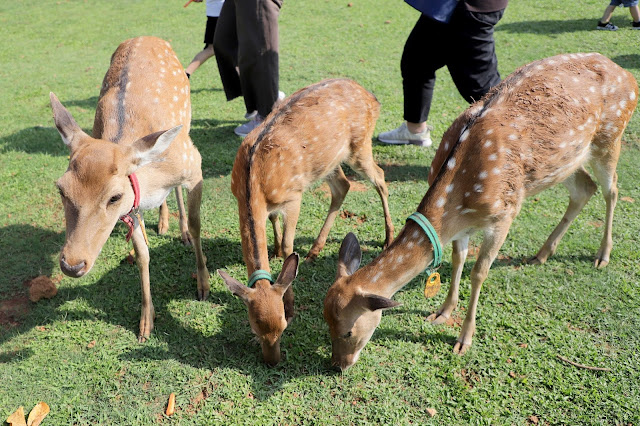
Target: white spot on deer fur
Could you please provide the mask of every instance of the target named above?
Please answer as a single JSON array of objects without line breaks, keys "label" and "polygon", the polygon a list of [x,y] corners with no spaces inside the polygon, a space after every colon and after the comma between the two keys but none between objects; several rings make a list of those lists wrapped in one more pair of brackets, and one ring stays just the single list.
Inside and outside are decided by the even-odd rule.
[{"label": "white spot on deer fur", "polygon": [[486,135],[489,135],[493,133],[493,129],[489,129],[486,131]]},{"label": "white spot on deer fur", "polygon": [[373,276],[372,281],[373,282],[377,282],[381,275],[382,275],[382,271],[379,272],[375,275]]},{"label": "white spot on deer fur", "polygon": [[469,192],[465,192],[464,196],[467,197],[469,197],[471,193]]},{"label": "white spot on deer fur", "polygon": [[580,131],[583,131],[585,127],[584,125],[580,125],[576,128]]},{"label": "white spot on deer fur", "polygon": [[462,207],[462,205],[458,205],[457,207],[456,205],[456,210],[460,210]]},{"label": "white spot on deer fur", "polygon": [[511,140],[515,140],[517,139],[517,135],[513,134],[511,134],[507,137]]},{"label": "white spot on deer fur", "polygon": [[474,209],[468,208],[464,208],[466,209],[461,210],[460,214],[464,214],[473,213],[477,211]]},{"label": "white spot on deer fur", "polygon": [[493,205],[494,208],[499,208],[501,206],[502,202],[502,200],[498,199]]},{"label": "white spot on deer fur", "polygon": [[492,169],[492,173],[496,175],[500,174],[501,172],[499,168],[496,167]]},{"label": "white spot on deer fur", "polygon": [[182,158],[183,158],[183,162],[185,162],[186,164],[187,158],[187,154],[185,153],[183,153]]},{"label": "white spot on deer fur", "polygon": [[617,76],[617,80],[619,84],[620,83],[622,82],[622,78],[621,76]]},{"label": "white spot on deer fur", "polygon": [[463,169],[462,172],[462,174],[465,174],[466,173],[466,169]]},{"label": "white spot on deer fur", "polygon": [[178,102],[178,96],[173,96],[173,100],[174,102]]},{"label": "white spot on deer fur", "polygon": [[433,167],[430,167],[430,171],[429,174],[433,174]]},{"label": "white spot on deer fur", "polygon": [[411,241],[407,243],[407,247],[408,249],[412,249],[413,248],[415,244]]},{"label": "white spot on deer fur", "polygon": [[467,139],[469,134],[469,132],[470,131],[466,130],[461,134],[460,139],[461,142]]},{"label": "white spot on deer fur", "polygon": [[596,88],[594,86],[590,86],[589,89],[590,92],[594,93],[596,92]]},{"label": "white spot on deer fur", "polygon": [[622,112],[619,108],[616,112],[616,116],[619,117],[622,115]]},{"label": "white spot on deer fur", "polygon": [[455,167],[456,163],[456,162],[455,158],[451,158],[448,162],[447,165],[448,169],[453,169]]},{"label": "white spot on deer fur", "polygon": [[483,185],[478,183],[475,183],[473,187],[474,192],[478,192],[479,193],[483,192]]},{"label": "white spot on deer fur", "polygon": [[157,98],[154,98],[154,103],[157,104],[159,103],[159,98],[155,97]]},{"label": "white spot on deer fur", "polygon": [[447,193],[451,193],[454,187],[454,185],[453,184],[449,184],[445,189],[446,194]]},{"label": "white spot on deer fur", "polygon": [[449,143],[447,141],[444,146],[444,150],[447,151],[448,151],[449,147]]},{"label": "white spot on deer fur", "polygon": [[572,128],[569,132],[569,136],[572,136],[576,133],[575,132]]},{"label": "white spot on deer fur", "polygon": [[443,207],[445,203],[445,199],[442,197],[441,197],[437,200],[436,205],[438,207]]},{"label": "white spot on deer fur", "polygon": [[478,178],[481,179],[485,179],[488,175],[489,174],[485,171],[481,171],[478,175]]},{"label": "white spot on deer fur", "polygon": [[497,154],[493,153],[488,156],[488,160],[493,161],[495,161],[497,158]]},{"label": "white spot on deer fur", "polygon": [[543,70],[544,68],[544,66],[539,64],[539,65],[536,66],[536,69],[539,70]]},{"label": "white spot on deer fur", "polygon": [[492,141],[491,140],[487,140],[484,144],[483,147],[486,148],[490,147],[492,145]]},{"label": "white spot on deer fur", "polygon": [[636,95],[634,91],[631,91],[629,94],[629,98],[630,100],[634,100],[636,97]]},{"label": "white spot on deer fur", "polygon": [[627,100],[623,100],[619,102],[619,104],[620,108],[624,109],[625,107],[627,102],[625,101]]},{"label": "white spot on deer fur", "polygon": [[559,144],[559,148],[565,148],[567,144],[565,143],[567,142],[563,142]]}]

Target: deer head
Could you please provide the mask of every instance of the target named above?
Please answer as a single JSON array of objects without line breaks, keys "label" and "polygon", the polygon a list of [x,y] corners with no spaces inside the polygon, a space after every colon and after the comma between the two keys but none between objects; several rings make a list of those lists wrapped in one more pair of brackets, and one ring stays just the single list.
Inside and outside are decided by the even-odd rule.
[{"label": "deer head", "polygon": [[252,332],[256,335],[260,342],[264,361],[272,367],[279,363],[281,358],[280,341],[282,334],[288,325],[284,310],[283,296],[296,277],[299,260],[298,253],[293,253],[285,260],[281,271],[275,283],[271,284],[267,279],[258,280],[253,288],[244,285],[220,269],[218,272],[231,292],[242,300],[248,308],[249,320]]},{"label": "deer head", "polygon": [[103,246],[119,218],[131,210],[134,199],[134,193],[128,176],[142,166],[158,160],[181,130],[182,124],[165,131],[156,132],[139,139],[129,146],[123,146],[104,140],[92,138],[83,131],[53,93],[50,96],[55,123],[64,143],[70,148],[70,160],[68,169],[56,184],[60,193],[65,211],[66,227],[66,240],[61,252],[60,263],[61,270],[67,275],[76,278],[83,276],[90,271]]},{"label": "deer head", "polygon": [[354,364],[358,359],[361,351],[370,339],[381,320],[382,310],[398,306],[400,303],[379,295],[368,293],[354,282],[351,282],[351,278],[358,269],[361,261],[361,249],[357,239],[353,233],[349,233],[343,241],[340,250],[336,277],[336,281],[329,290],[325,299],[323,315],[329,327],[333,349],[332,354],[332,364],[344,371]]}]

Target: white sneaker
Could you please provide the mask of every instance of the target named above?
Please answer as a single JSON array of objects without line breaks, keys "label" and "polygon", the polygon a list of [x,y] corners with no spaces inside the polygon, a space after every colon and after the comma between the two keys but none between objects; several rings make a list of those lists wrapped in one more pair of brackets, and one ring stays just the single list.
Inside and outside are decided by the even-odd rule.
[{"label": "white sneaker", "polygon": [[[257,110],[255,110],[251,112],[247,112],[244,116],[245,119],[248,120],[252,120],[257,114],[258,113]],[[280,91],[278,93],[278,97],[277,102],[282,101],[286,96],[284,92]]]},{"label": "white sneaker", "polygon": [[405,121],[398,128],[387,132],[380,133],[378,136],[378,141],[389,144],[411,144],[424,147],[428,147],[432,145],[432,141],[430,136],[430,132],[434,128],[428,125],[424,131],[416,134],[409,131]]},{"label": "white sneaker", "polygon": [[234,131],[235,134],[244,138],[245,137],[263,122],[263,118],[257,113],[251,120],[235,128]]}]

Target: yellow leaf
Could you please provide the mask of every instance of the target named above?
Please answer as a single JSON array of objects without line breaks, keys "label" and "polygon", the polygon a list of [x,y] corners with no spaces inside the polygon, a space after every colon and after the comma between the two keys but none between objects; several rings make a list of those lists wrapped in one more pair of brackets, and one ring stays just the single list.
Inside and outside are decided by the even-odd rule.
[{"label": "yellow leaf", "polygon": [[6,420],[9,426],[26,426],[23,406],[20,406],[14,413],[9,416]]},{"label": "yellow leaf", "polygon": [[27,422],[27,426],[38,426],[42,421],[48,414],[50,410],[49,405],[41,401],[32,409],[28,417]]}]

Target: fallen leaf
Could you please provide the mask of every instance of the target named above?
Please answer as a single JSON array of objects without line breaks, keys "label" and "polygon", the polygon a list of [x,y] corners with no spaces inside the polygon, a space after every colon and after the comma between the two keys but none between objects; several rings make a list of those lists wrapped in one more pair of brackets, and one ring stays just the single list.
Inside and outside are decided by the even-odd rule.
[{"label": "fallen leaf", "polygon": [[32,409],[28,417],[27,422],[27,426],[39,426],[42,421],[48,414],[50,410],[49,405],[41,401]]},{"label": "fallen leaf", "polygon": [[167,407],[165,413],[168,416],[172,416],[175,412],[175,393],[171,393],[168,400]]},{"label": "fallen leaf", "polygon": [[88,343],[87,348],[89,349],[93,348],[96,344],[96,340],[92,340],[92,341]]},{"label": "fallen leaf", "polygon": [[26,426],[25,418],[24,414],[24,410],[23,406],[20,406],[16,411],[9,416],[6,420],[9,426]]},{"label": "fallen leaf", "polygon": [[432,417],[436,416],[438,411],[433,408],[427,408],[426,410],[429,416]]},{"label": "fallen leaf", "polygon": [[522,343],[518,346],[521,348],[527,348],[528,346],[528,344],[526,343]]},{"label": "fallen leaf", "polygon": [[538,424],[539,420],[537,416],[533,415],[532,415],[528,417],[530,418],[529,419],[532,423],[537,424]]},{"label": "fallen leaf", "polygon": [[516,376],[515,372],[511,371],[510,370],[509,375],[510,377],[515,378],[516,378]]},{"label": "fallen leaf", "polygon": [[636,201],[631,197],[625,196],[620,198],[622,201],[631,202],[629,203],[633,203]]}]

